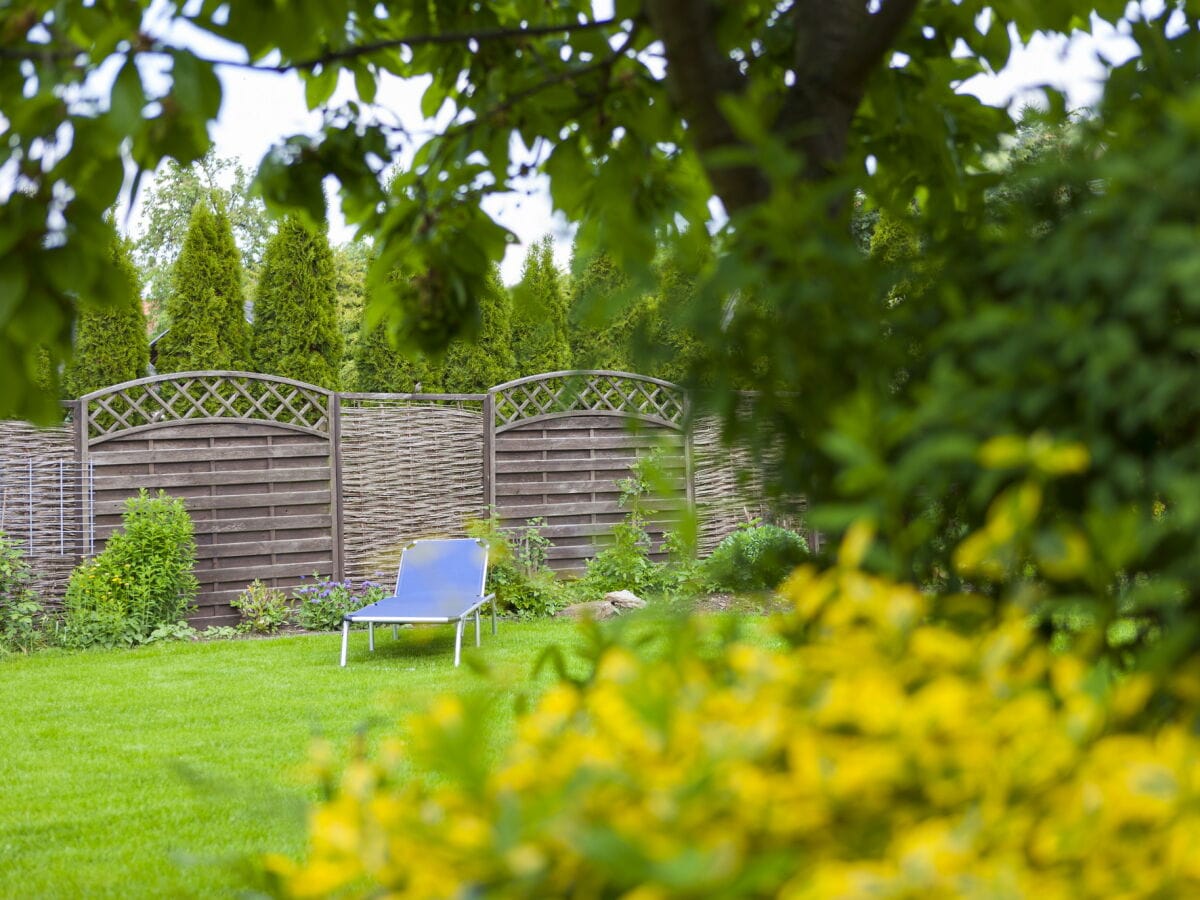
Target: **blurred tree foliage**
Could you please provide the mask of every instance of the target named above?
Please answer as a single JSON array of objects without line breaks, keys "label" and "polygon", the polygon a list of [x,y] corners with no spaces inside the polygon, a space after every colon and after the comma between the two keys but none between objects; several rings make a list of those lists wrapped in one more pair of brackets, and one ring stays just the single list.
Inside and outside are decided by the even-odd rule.
[{"label": "blurred tree foliage", "polygon": [[213,210],[208,203],[198,203],[192,210],[186,238],[175,264],[167,310],[172,326],[157,342],[157,370],[162,373],[198,370],[245,370],[251,367],[250,327],[246,320],[240,257],[234,241],[228,218],[221,209]]},{"label": "blurred tree foliage", "polygon": [[292,216],[280,223],[264,254],[254,309],[252,332],[252,355],[255,371],[287,377],[332,389],[338,389],[343,345],[338,316],[334,259],[323,222],[319,229],[313,229]]},{"label": "blurred tree foliage", "polygon": [[629,371],[632,367],[631,342],[638,308],[646,299],[643,289],[649,289],[652,282],[632,284],[610,255],[601,251],[585,257],[577,243],[572,252],[569,338],[574,368]]},{"label": "blurred tree foliage", "polygon": [[117,240],[111,248],[112,259],[127,280],[129,287],[123,303],[104,307],[86,307],[80,311],[76,328],[74,356],[64,372],[64,389],[68,397],[75,398],[107,386],[139,378],[146,374],[149,361],[149,342],[143,310],[138,272],[130,257],[131,248],[127,241]]},{"label": "blurred tree foliage", "polygon": [[156,335],[170,325],[166,310],[173,268],[183,243],[193,208],[202,200],[226,210],[240,252],[247,296],[254,296],[258,273],[266,247],[275,227],[262,201],[250,188],[252,176],[237,160],[219,158],[211,148],[203,157],[186,166],[168,159],[157,173],[142,199],[143,232],[134,242],[134,259],[142,274],[151,332]]},{"label": "blurred tree foliage", "polygon": [[480,393],[516,377],[516,363],[513,348],[513,307],[511,295],[501,280],[499,267],[494,265],[485,286],[485,294],[476,301],[479,318],[476,328],[454,339],[447,349],[443,369],[442,390],[455,393]]},{"label": "blurred tree foliage", "polygon": [[357,390],[362,392],[383,393],[437,392],[441,390],[442,368],[439,359],[412,347],[399,346],[389,321],[380,322],[372,318],[371,306],[367,305],[362,308],[358,329],[359,335],[355,352],[355,364],[357,376]]}]

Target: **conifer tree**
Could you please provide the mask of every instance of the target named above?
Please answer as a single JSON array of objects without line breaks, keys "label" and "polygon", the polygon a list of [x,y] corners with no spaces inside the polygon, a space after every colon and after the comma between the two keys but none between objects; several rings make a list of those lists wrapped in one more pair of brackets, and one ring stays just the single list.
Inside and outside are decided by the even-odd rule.
[{"label": "conifer tree", "polygon": [[444,390],[459,393],[480,393],[517,376],[512,343],[512,297],[502,282],[498,266],[493,266],[489,274],[485,292],[479,299],[480,322],[474,338],[457,339],[451,343],[447,351],[442,380]]},{"label": "conifer tree", "polygon": [[266,249],[255,302],[252,332],[254,361],[258,371],[303,381],[331,389],[338,389],[343,342],[338,320],[336,285],[333,256],[324,228],[314,232],[292,216],[281,223]]},{"label": "conifer tree", "polygon": [[517,376],[523,376],[563,370],[573,366],[569,327],[567,286],[554,261],[552,238],[548,235],[528,249],[524,262],[521,280],[514,291],[513,314],[513,347]]},{"label": "conifer tree", "polygon": [[369,324],[368,319],[368,304],[364,304],[360,316],[359,335],[355,350],[356,388],[363,392],[396,393],[410,393],[419,390],[423,392],[439,392],[442,388],[442,368],[440,361],[434,360],[414,348],[399,348],[394,335],[390,334],[388,323]]},{"label": "conifer tree", "polygon": [[697,374],[697,358],[702,346],[692,326],[695,283],[693,272],[678,260],[664,254],[655,263],[657,289],[637,305],[633,313],[632,330],[629,355],[635,372],[679,383]]},{"label": "conifer tree", "polygon": [[172,291],[167,304],[172,327],[158,341],[157,370],[162,373],[204,369],[239,370],[248,368],[250,363],[249,327],[245,319],[241,264],[228,217],[220,210],[214,211],[207,203],[198,203],[193,210],[186,238],[175,266]]},{"label": "conifer tree", "polygon": [[130,246],[127,241],[119,240],[113,242],[110,254],[126,289],[122,300],[117,305],[102,307],[81,306],[74,339],[74,355],[64,374],[64,386],[68,396],[75,398],[107,386],[139,378],[146,374],[149,361],[149,348],[145,316],[142,308],[140,278],[130,256]]},{"label": "conifer tree", "polygon": [[630,370],[630,344],[638,305],[623,295],[629,290],[627,280],[610,257],[600,251],[582,259],[577,245],[573,252],[572,267],[573,272],[570,311],[570,341],[574,368]]}]

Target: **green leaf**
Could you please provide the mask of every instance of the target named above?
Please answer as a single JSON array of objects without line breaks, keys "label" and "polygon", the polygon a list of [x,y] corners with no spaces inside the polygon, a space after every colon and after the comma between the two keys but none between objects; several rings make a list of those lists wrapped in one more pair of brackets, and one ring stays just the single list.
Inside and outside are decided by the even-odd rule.
[{"label": "green leaf", "polygon": [[375,73],[371,71],[369,66],[362,66],[354,70],[355,87],[359,97],[363,102],[369,104],[374,103],[378,85],[378,79]]},{"label": "green leaf", "polygon": [[24,299],[29,281],[29,273],[20,257],[10,254],[0,255],[0,325],[7,323]]},{"label": "green leaf", "polygon": [[305,92],[306,103],[310,111],[328,102],[337,86],[340,69],[335,66],[323,65],[319,74],[309,74],[306,79]]},{"label": "green leaf", "polygon": [[219,112],[222,99],[222,87],[212,65],[199,59],[189,51],[177,50],[172,53],[174,61],[172,73],[173,77],[172,93],[186,114],[206,120],[215,119]]},{"label": "green leaf", "polygon": [[142,125],[142,113],[146,100],[141,78],[134,56],[130,54],[119,72],[113,86],[110,99],[110,106],[107,118],[114,132],[121,137],[131,135]]}]

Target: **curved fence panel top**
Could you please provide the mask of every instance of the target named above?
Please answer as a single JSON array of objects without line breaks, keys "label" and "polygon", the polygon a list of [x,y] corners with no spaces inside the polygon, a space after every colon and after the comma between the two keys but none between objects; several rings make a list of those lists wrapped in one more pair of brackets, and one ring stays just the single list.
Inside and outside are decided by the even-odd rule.
[{"label": "curved fence panel top", "polygon": [[235,421],[266,423],[288,429],[329,437],[331,392],[313,385],[280,377],[242,372],[203,371],[165,374],[118,384],[84,396],[79,401],[86,423],[86,438],[90,445],[126,434],[183,423],[209,423]]},{"label": "curved fence panel top", "polygon": [[599,370],[555,372],[518,379],[493,388],[490,392],[494,399],[495,431],[500,432],[529,422],[565,416],[592,415],[623,416],[682,430],[685,416],[686,401],[683,389],[669,382],[631,373]]}]

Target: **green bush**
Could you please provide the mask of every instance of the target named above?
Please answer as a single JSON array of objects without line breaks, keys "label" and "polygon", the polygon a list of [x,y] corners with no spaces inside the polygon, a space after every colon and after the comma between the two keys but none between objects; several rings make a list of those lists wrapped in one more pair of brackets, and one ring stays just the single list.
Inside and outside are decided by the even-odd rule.
[{"label": "green bush", "polygon": [[640,593],[661,588],[666,580],[666,567],[654,563],[650,558],[652,543],[645,526],[648,519],[654,514],[653,499],[664,476],[662,465],[663,452],[655,448],[651,453],[636,460],[630,467],[630,476],[618,482],[620,491],[619,504],[629,511],[625,521],[613,526],[611,543],[587,563],[587,573],[580,585],[592,594],[624,589]]},{"label": "green bush", "polygon": [[701,575],[706,587],[712,590],[743,591],[774,590],[794,568],[806,559],[809,548],[804,537],[790,530],[772,525],[762,525],[752,522],[727,536],[701,565]]},{"label": "green bush", "polygon": [[388,596],[388,589],[376,581],[365,579],[356,585],[352,579],[341,581],[321,578],[319,574],[314,573],[312,582],[302,585],[295,590],[294,596],[298,603],[296,610],[296,621],[303,628],[316,631],[334,631],[341,628],[344,616]]},{"label": "green bush", "polygon": [[467,533],[486,542],[489,548],[489,563],[486,591],[496,594],[498,608],[510,611],[522,618],[546,617],[569,603],[568,588],[545,568],[546,550],[551,543],[539,531],[545,519],[530,519],[523,529],[503,529],[493,508],[488,518],[468,523]]},{"label": "green bush", "polygon": [[649,558],[650,540],[640,520],[631,515],[626,521],[613,526],[612,533],[613,541],[587,563],[587,569],[581,585],[593,593],[604,593],[609,591],[626,589],[638,593],[653,589],[660,581],[660,567]]},{"label": "green bush", "polygon": [[185,617],[198,588],[193,571],[195,556],[192,524],[182,500],[161,493],[151,497],[144,489],[126,501],[123,516],[123,530],[111,535],[103,552],[82,564],[72,574],[65,599],[66,613],[65,641],[72,646],[126,646],[149,642],[156,629],[175,624]]},{"label": "green bush", "polygon": [[0,532],[0,652],[29,652],[44,643],[44,633],[41,627],[44,611],[38,596],[30,587],[32,573],[18,542]]},{"label": "green bush", "polygon": [[237,631],[269,634],[277,631],[291,619],[292,610],[283,591],[267,586],[257,578],[236,598],[229,604],[241,613],[242,620],[237,627]]}]

